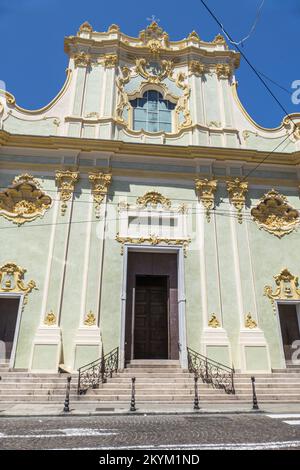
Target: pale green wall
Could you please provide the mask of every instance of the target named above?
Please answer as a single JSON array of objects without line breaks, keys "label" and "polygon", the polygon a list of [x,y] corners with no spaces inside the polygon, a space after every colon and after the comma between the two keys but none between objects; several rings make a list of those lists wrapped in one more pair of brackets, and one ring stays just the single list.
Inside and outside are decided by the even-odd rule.
[{"label": "pale green wall", "polygon": [[57,371],[57,360],[58,350],[59,346],[55,344],[41,345],[43,344],[36,344],[33,351],[32,370],[45,370]]}]

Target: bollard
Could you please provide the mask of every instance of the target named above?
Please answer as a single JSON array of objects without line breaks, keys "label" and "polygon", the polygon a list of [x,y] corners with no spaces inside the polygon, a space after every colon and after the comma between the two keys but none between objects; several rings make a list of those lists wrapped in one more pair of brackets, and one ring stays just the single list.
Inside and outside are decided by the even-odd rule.
[{"label": "bollard", "polygon": [[254,410],[258,410],[259,408],[256,394],[255,387],[255,378],[253,375],[251,378],[252,385],[253,401],[253,405],[252,409]]},{"label": "bollard", "polygon": [[135,402],[135,384],[136,378],[134,377],[132,377],[132,388],[131,399],[130,410],[131,412],[135,412],[136,411]]},{"label": "bollard", "polygon": [[196,373],[195,372],[194,381],[194,388],[195,392],[194,401],[194,410],[198,410],[200,409],[199,405],[198,388],[198,377]]},{"label": "bollard", "polygon": [[70,375],[67,379],[66,395],[64,404],[64,408],[63,411],[66,412],[70,412],[69,406],[70,396],[70,389],[71,377]]}]

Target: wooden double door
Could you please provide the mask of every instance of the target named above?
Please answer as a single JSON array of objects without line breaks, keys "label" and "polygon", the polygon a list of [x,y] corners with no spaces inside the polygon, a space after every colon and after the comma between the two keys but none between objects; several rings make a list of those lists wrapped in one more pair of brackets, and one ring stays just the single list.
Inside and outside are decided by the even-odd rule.
[{"label": "wooden double door", "polygon": [[127,363],[133,359],[179,359],[178,300],[177,275],[177,254],[134,252],[129,252],[128,259],[126,316],[125,333],[125,359]]}]

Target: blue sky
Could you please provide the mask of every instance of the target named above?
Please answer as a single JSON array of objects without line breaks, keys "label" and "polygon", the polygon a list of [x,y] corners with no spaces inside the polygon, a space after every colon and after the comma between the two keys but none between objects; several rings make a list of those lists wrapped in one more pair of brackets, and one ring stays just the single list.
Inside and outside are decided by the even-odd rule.
[{"label": "blue sky", "polygon": [[[134,36],[148,24],[147,18],[153,14],[160,19],[160,24],[169,34],[171,39],[177,40],[187,36],[194,28],[203,40],[211,40],[221,30],[203,7],[200,0],[186,0],[182,2],[154,0],[150,2],[115,0],[110,2],[97,0],[0,0],[0,34],[1,46],[0,79],[6,83],[7,90],[14,94],[19,105],[30,109],[34,109],[45,105],[57,94],[65,79],[65,69],[68,63],[63,47],[64,36],[76,34],[80,24],[88,20],[97,31],[104,31],[112,23],[118,23],[124,33]],[[244,45],[243,51],[258,70],[264,73],[289,91],[294,80],[300,80],[299,51],[300,0],[266,0],[260,20],[254,33]],[[239,84],[239,95],[246,109],[257,122],[266,127],[276,127],[281,121],[284,113],[267,92],[243,60],[241,66],[237,73]],[[216,14],[234,39],[238,41],[246,35],[251,27],[261,0],[206,0],[207,4]],[[293,104],[289,93],[268,82],[268,84],[289,113],[300,112],[300,105]]]}]

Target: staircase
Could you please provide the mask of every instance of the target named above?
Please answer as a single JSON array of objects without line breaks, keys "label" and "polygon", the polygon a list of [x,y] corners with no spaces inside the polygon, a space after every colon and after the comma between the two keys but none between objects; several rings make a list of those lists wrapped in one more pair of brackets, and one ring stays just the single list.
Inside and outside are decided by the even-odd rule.
[{"label": "staircase", "polygon": [[[136,406],[161,403],[193,405],[194,395],[194,375],[182,369],[178,361],[165,360],[133,360],[125,369],[114,374],[112,378],[108,378],[105,384],[100,383],[99,388],[89,388],[85,394],[77,395],[77,384],[78,374],[72,374],[70,402],[97,404],[125,405],[129,407],[131,396],[131,378],[136,377]],[[43,374],[9,371],[8,364],[1,363],[0,368],[0,406],[5,403],[58,403],[63,405],[65,397],[66,383],[68,374],[61,373],[53,374]],[[255,374],[258,403],[300,403],[300,368],[289,368],[287,369],[277,369],[270,373]],[[230,403],[243,404],[252,404],[251,374],[236,373],[234,377],[235,394],[227,394],[221,389],[213,388],[199,379],[198,386],[200,405],[205,403],[216,404]]]}]

